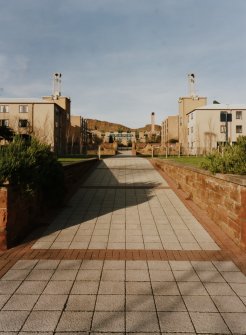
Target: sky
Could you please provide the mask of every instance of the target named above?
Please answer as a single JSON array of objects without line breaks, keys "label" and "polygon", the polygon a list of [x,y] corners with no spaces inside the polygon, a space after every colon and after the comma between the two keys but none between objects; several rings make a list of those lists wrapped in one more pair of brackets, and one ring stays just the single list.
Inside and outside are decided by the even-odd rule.
[{"label": "sky", "polygon": [[38,98],[52,94],[52,77],[55,72],[62,73],[61,94],[71,98],[71,114],[89,118],[119,123],[134,128],[141,127],[150,122],[150,116],[153,111],[156,116],[156,123],[160,124],[167,116],[178,114],[178,98],[189,95],[188,82],[188,73],[194,73],[196,80],[195,86],[197,95],[208,97],[208,104],[216,100],[222,103],[246,103],[246,0],[52,0],[0,0],[0,98]]}]

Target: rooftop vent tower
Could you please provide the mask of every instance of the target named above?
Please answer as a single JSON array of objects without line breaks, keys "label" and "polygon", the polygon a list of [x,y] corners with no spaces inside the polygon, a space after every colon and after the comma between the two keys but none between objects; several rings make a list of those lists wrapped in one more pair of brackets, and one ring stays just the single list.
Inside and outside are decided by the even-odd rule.
[{"label": "rooftop vent tower", "polygon": [[59,96],[61,96],[61,78],[62,74],[60,73],[54,73],[53,78],[53,97],[54,99],[58,99]]},{"label": "rooftop vent tower", "polygon": [[194,98],[195,96],[196,98],[195,85],[195,74],[191,73],[192,74],[188,74],[189,91],[190,96]]},{"label": "rooftop vent tower", "polygon": [[153,111],[151,114],[151,133],[154,133],[155,131],[155,114]]}]

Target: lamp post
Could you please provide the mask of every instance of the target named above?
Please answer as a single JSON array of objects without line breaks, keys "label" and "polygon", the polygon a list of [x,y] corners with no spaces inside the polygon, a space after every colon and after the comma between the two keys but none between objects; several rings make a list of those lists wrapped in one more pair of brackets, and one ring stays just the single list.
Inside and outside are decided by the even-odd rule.
[{"label": "lamp post", "polygon": [[226,111],[221,111],[220,114],[220,122],[225,122],[226,130],[226,143],[228,143],[228,122],[232,122],[232,114]]}]

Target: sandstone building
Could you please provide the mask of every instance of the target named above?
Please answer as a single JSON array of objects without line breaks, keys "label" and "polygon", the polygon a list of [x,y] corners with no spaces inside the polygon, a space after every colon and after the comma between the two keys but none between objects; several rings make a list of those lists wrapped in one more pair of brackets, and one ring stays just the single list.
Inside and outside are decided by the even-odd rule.
[{"label": "sandstone building", "polygon": [[246,105],[212,104],[196,108],[187,114],[187,131],[188,153],[193,155],[207,153],[216,148],[226,143],[233,144],[237,141],[238,136],[242,135],[246,137]]},{"label": "sandstone building", "polygon": [[4,125],[14,130],[15,134],[19,134],[24,137],[35,136],[41,141],[50,145],[53,151],[60,155],[66,153],[66,137],[70,123],[70,105],[71,103],[70,98],[61,96],[48,96],[41,99],[23,99],[19,98],[15,99],[0,99],[0,125]]}]

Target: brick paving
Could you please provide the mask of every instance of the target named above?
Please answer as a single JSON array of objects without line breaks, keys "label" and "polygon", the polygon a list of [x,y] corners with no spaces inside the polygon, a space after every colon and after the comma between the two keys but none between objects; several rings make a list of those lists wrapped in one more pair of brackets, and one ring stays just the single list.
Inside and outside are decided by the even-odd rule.
[{"label": "brick paving", "polygon": [[141,158],[123,157],[103,160],[99,166],[79,188],[64,210],[60,211],[47,228],[36,232],[24,243],[0,254],[0,334],[65,334],[230,334],[246,334],[246,253],[241,250],[207,217],[206,213],[198,208],[165,176],[157,172],[147,160]]}]

